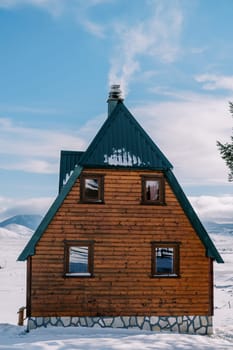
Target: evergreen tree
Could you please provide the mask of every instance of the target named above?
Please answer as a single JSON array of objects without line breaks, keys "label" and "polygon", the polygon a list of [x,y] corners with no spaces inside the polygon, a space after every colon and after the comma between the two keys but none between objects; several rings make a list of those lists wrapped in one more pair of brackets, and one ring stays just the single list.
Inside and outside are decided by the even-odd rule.
[{"label": "evergreen tree", "polygon": [[[229,181],[233,181],[233,136],[231,136],[231,142],[223,144],[218,141],[217,142],[217,146],[220,152],[222,159],[224,159],[226,164],[229,169],[229,178],[228,176]],[[233,117],[233,103],[231,102],[229,103],[230,107],[230,112],[232,115]]]}]

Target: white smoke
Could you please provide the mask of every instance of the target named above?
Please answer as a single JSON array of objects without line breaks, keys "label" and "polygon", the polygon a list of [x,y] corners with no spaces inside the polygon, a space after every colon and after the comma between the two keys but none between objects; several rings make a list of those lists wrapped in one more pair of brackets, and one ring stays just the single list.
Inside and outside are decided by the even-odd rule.
[{"label": "white smoke", "polygon": [[144,19],[143,21],[136,23],[131,27],[127,24],[119,23],[114,27],[116,47],[110,60],[110,69],[108,78],[109,86],[113,84],[120,84],[124,96],[126,96],[128,92],[130,83],[134,78],[136,74],[143,70],[141,59],[143,56],[155,60],[166,63],[170,63],[175,60],[179,52],[179,48],[178,41],[181,29],[183,18],[181,10],[176,6],[176,2],[173,3],[169,2],[169,7],[166,0],[164,1],[152,1],[150,4],[151,8],[150,17]]}]

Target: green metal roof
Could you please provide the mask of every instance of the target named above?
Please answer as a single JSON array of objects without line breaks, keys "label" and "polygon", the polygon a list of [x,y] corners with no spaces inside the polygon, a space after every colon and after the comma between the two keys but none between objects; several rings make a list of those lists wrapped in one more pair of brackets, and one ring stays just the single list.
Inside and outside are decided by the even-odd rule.
[{"label": "green metal roof", "polygon": [[78,151],[66,151],[62,150],[61,152],[60,161],[60,166],[59,185],[59,192],[60,192],[62,187],[65,185],[72,173],[75,167],[78,166],[80,159],[84,152]]},{"label": "green metal roof", "polygon": [[[19,261],[24,261],[30,256],[35,254],[36,245],[71,189],[75,182],[82,172],[83,167],[108,167],[113,168],[118,167],[138,169],[145,169],[162,170],[166,178],[190,222],[194,228],[206,249],[207,255],[221,264],[223,261],[217,250],[181,188],[171,170],[172,166],[163,154],[141,127],[122,102],[118,102],[118,104],[105,122],[85,153],[81,152],[62,151],[60,168],[61,170],[59,188],[60,192],[39,226],[30,240],[18,258]],[[70,174],[70,178],[66,181]]]},{"label": "green metal roof", "polygon": [[118,102],[116,107],[107,119],[86,151],[80,161],[80,165],[87,167],[119,167],[124,168],[164,170],[172,168],[171,164],[136,120],[122,102]]}]

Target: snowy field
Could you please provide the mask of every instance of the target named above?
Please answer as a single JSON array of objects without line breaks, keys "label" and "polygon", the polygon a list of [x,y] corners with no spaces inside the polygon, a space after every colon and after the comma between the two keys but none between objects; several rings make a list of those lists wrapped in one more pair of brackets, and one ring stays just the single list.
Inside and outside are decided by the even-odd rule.
[{"label": "snowy field", "polygon": [[213,336],[184,335],[169,333],[156,333],[134,330],[79,328],[51,328],[34,330],[29,333],[25,333],[25,328],[17,326],[17,321],[18,317],[17,312],[20,307],[25,305],[25,263],[21,262],[16,262],[17,257],[29,238],[32,232],[24,227],[17,225],[4,228],[0,228],[0,350],[16,349],[39,350],[70,350],[74,349],[85,350],[120,350],[124,349],[129,350],[177,349],[182,350],[192,349],[203,350],[222,350],[233,349],[233,233],[229,231],[224,230],[224,234],[210,234],[226,264],[215,264],[215,303],[214,332]]}]

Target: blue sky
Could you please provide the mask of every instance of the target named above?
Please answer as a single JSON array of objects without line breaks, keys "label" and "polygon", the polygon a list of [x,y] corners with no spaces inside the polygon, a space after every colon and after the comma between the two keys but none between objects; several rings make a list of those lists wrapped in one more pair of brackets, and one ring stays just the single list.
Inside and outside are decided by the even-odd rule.
[{"label": "blue sky", "polygon": [[227,103],[233,100],[233,44],[232,40],[233,24],[233,0],[136,0],[0,0],[0,176],[1,180],[0,203],[0,219],[19,213],[44,213],[57,194],[58,182],[59,158],[61,149],[84,150],[106,118],[107,106],[106,102],[110,84],[120,83],[125,99],[125,104],[174,166],[174,172],[198,213],[204,220],[233,221],[233,185],[227,181],[227,169],[216,148],[216,139],[226,143],[230,138],[233,123]]}]

